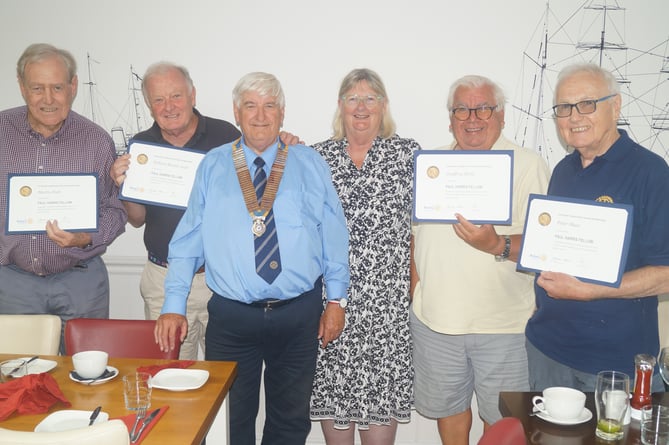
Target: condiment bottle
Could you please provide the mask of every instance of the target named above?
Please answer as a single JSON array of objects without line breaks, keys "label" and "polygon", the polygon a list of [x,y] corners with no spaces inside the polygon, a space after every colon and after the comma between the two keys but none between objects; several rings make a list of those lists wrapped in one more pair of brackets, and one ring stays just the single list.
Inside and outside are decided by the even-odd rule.
[{"label": "condiment bottle", "polygon": [[653,373],[653,369],[656,363],[655,357],[648,354],[637,354],[634,359],[635,361],[635,373],[634,390],[630,402],[632,418],[640,419],[640,411],[642,407],[651,403],[651,382]]}]

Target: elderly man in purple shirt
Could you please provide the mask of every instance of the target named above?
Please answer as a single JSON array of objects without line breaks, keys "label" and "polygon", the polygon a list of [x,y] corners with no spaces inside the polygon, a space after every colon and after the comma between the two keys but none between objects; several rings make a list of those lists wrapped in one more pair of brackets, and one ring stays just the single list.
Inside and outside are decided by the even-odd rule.
[{"label": "elderly man in purple shirt", "polygon": [[[17,66],[18,83],[26,105],[0,112],[0,206],[4,211],[0,215],[0,314],[56,314],[63,320],[80,317],[108,318],[109,314],[109,284],[107,270],[100,256],[111,242],[124,231],[127,216],[117,196],[119,190],[107,174],[115,158],[114,145],[110,135],[97,125],[71,110],[77,90],[76,62],[70,53],[47,44],[33,44],[26,49],[19,59]],[[56,219],[48,219],[40,230],[8,234],[7,229],[9,191],[8,178],[13,174],[36,175],[64,174],[69,175],[83,174],[95,175],[97,183],[97,230],[75,232],[62,229]]]}]

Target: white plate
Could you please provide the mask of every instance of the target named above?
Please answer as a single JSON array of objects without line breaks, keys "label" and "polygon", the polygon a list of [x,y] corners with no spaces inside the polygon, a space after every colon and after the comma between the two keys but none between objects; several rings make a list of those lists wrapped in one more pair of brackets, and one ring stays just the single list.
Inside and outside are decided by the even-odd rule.
[{"label": "white plate", "polygon": [[[583,423],[588,421],[592,418],[593,414],[588,408],[584,408],[580,416],[576,419],[567,421],[559,420],[555,419],[533,407],[533,411],[536,416],[546,421],[559,425],[575,425]],[[538,404],[541,405],[541,403]]]},{"label": "white plate", "polygon": [[91,383],[92,379],[84,379],[76,378],[73,374],[74,371],[71,371],[69,374],[70,379],[76,382],[84,384],[96,385],[104,383],[115,378],[119,373],[118,369],[112,366],[107,366],[107,371],[111,371],[113,373],[110,376],[102,379],[96,380]]},{"label": "white plate", "polygon": [[[76,410],[61,410],[51,414],[41,421],[34,429],[35,432],[55,432],[87,427],[92,411]],[[108,421],[109,417],[108,413],[104,412],[100,412],[94,423],[97,424]]]},{"label": "white plate", "polygon": [[[40,359],[38,358],[27,364],[27,373],[25,374],[20,370],[12,374],[11,376],[16,378],[21,377],[27,374],[38,374],[49,371],[53,369],[58,365],[56,361]],[[16,364],[15,366],[19,366],[23,362],[28,360],[32,357],[25,357],[13,360]]]},{"label": "white plate", "polygon": [[160,371],[152,378],[152,387],[162,389],[173,391],[183,391],[196,389],[201,387],[208,380],[209,372],[205,370],[193,369],[186,369],[168,368]]}]

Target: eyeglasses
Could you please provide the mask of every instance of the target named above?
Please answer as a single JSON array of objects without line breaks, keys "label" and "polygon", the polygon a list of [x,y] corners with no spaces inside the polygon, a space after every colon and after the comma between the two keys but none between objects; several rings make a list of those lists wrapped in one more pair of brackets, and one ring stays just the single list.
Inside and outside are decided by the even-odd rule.
[{"label": "eyeglasses", "polygon": [[364,103],[367,108],[373,108],[379,105],[379,103],[383,100],[383,96],[377,95],[370,95],[360,96],[356,94],[352,95],[348,95],[342,96],[342,100],[345,106],[351,108],[357,107],[360,103]]},{"label": "eyeglasses", "polygon": [[562,118],[571,116],[573,107],[582,115],[595,113],[597,103],[604,101],[616,96],[618,94],[612,94],[593,100],[586,100],[573,104],[568,103],[558,104],[552,107],[555,117]]},{"label": "eyeglasses", "polygon": [[494,111],[499,107],[496,105],[494,106],[481,106],[476,108],[458,107],[452,109],[452,113],[455,118],[460,121],[465,121],[469,119],[473,110],[476,117],[481,120],[486,120],[490,119]]}]

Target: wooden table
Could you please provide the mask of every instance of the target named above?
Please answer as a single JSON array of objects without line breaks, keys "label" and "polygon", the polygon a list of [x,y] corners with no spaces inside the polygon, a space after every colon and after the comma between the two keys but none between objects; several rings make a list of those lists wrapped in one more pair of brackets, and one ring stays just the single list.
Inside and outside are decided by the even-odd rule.
[{"label": "wooden table", "polygon": [[[596,424],[596,412],[593,393],[586,393],[586,407],[592,412],[593,416],[591,420],[577,425],[563,426],[550,423],[536,416],[529,415],[533,408],[532,397],[541,394],[540,392],[501,392],[499,398],[499,407],[501,414],[505,417],[515,417],[521,420],[525,431],[528,443],[534,445],[604,445],[608,444],[615,445],[624,445],[641,444],[640,438],[639,421],[632,419],[631,423],[625,427],[625,436],[619,441],[607,441],[597,438],[595,434]],[[653,402],[669,406],[669,393],[655,393],[653,397]]]},{"label": "wooden table", "polygon": [[[210,371],[209,378],[203,387],[193,390],[178,392],[156,389],[152,391],[151,408],[157,408],[169,404],[169,409],[142,442],[142,445],[181,445],[190,444],[199,445],[207,434],[222,404],[237,373],[236,363],[217,361],[198,361],[188,369],[202,369]],[[119,369],[119,376],[103,384],[87,386],[73,381],[69,378],[69,373],[73,368],[70,356],[43,356],[40,358],[57,361],[58,366],[50,372],[58,383],[66,398],[71,402],[72,406],[68,409],[59,403],[53,406],[49,413],[34,415],[13,415],[0,424],[3,428],[26,431],[32,431],[39,422],[52,412],[65,409],[92,410],[101,404],[103,411],[108,413],[110,418],[124,416],[132,413],[125,409],[121,376],[135,371],[137,367],[142,366],[169,363],[171,360],[109,358],[109,365]],[[0,354],[0,361],[21,357],[15,354]]]}]

